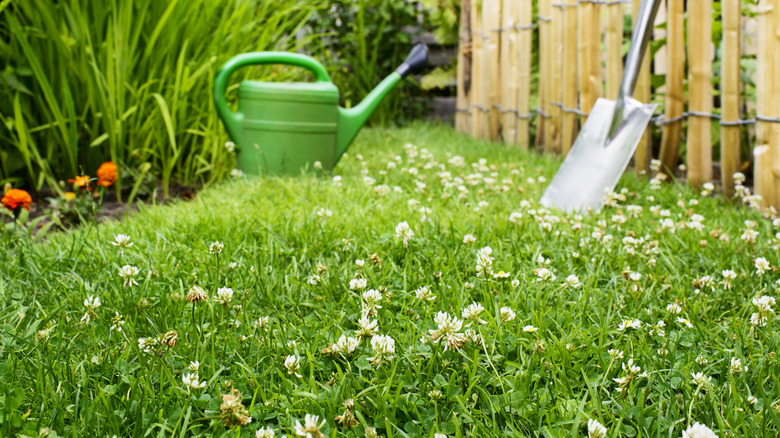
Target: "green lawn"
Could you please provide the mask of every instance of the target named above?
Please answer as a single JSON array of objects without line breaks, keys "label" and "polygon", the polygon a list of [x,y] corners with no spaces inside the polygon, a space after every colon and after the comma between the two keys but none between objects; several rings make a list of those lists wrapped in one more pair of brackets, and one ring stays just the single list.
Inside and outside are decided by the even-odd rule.
[{"label": "green lawn", "polygon": [[[122,221],[83,227],[33,243],[20,232],[0,233],[0,436],[37,435],[45,427],[55,436],[83,437],[202,436],[269,436],[260,427],[293,437],[297,420],[316,438],[319,425],[324,436],[390,436],[587,436],[589,419],[602,423],[608,436],[678,436],[698,422],[721,436],[777,436],[780,394],[777,320],[771,308],[777,295],[778,242],[772,218],[672,183],[653,191],[647,178],[624,177],[614,206],[582,217],[542,209],[536,202],[560,161],[460,136],[449,128],[419,125],[402,130],[365,130],[333,173],[289,178],[241,179],[205,189],[193,201],[148,207]],[[118,234],[128,235],[133,246],[114,246]],[[771,265],[759,275],[760,257]]]}]

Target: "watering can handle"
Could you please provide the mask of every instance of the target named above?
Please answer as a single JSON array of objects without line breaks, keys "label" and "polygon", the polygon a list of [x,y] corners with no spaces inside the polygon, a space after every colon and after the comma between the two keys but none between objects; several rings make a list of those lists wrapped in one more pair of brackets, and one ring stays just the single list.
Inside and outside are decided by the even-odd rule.
[{"label": "watering can handle", "polygon": [[243,115],[232,112],[228,106],[225,98],[229,78],[234,71],[245,66],[268,64],[281,64],[301,67],[308,70],[314,74],[316,82],[333,82],[324,67],[311,57],[297,53],[269,51],[267,52],[253,52],[237,55],[226,62],[221,68],[215,80],[214,89],[214,100],[218,113],[223,120],[232,138],[236,138]]}]

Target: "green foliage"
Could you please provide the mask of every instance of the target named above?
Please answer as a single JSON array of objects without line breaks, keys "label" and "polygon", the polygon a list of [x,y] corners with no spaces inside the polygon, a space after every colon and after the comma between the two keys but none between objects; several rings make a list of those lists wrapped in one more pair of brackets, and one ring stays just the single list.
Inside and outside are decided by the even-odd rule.
[{"label": "green foliage", "polygon": [[429,13],[428,18],[429,24],[434,28],[433,35],[438,43],[444,45],[457,45],[459,41],[460,0],[422,0],[421,3]]},{"label": "green foliage", "polygon": [[[333,174],[230,181],[201,192],[195,201],[145,208],[127,220],[52,234],[39,244],[19,234],[0,231],[0,436],[37,436],[44,427],[62,436],[253,436],[260,426],[294,437],[293,425],[307,414],[318,415],[326,437],[363,437],[370,426],[382,436],[467,436],[586,437],[588,420],[597,420],[608,429],[608,437],[676,437],[697,421],[722,436],[777,436],[780,431],[776,402],[780,396],[777,315],[752,301],[759,296],[776,297],[778,273],[771,266],[759,274],[756,263],[763,257],[778,266],[774,224],[761,214],[674,183],[655,189],[645,179],[626,174],[609,207],[584,216],[543,209],[536,202],[561,161],[460,136],[449,128],[416,125],[406,130],[365,130]],[[395,339],[395,356],[378,367],[368,339],[349,355],[328,352],[341,335],[354,336],[367,306],[367,289],[375,289],[383,297],[373,305],[379,333]],[[453,332],[458,348],[433,340],[438,312],[465,319],[463,311],[476,302],[485,309]],[[229,430],[220,417],[223,396],[236,389],[253,422]],[[477,251],[489,246],[492,271],[506,276],[476,275]],[[183,382],[196,360],[204,388],[194,390]],[[357,425],[351,428],[337,423],[349,398]],[[210,297],[193,305],[185,297],[196,284]],[[134,286],[118,274],[127,265],[139,268]],[[404,220],[415,234],[404,244],[395,229]],[[221,288],[233,289],[230,306],[219,302]],[[366,279],[366,290],[349,286],[356,277]],[[693,378],[696,372],[708,381],[700,385]],[[638,329],[622,324],[639,319]]]},{"label": "green foliage", "polygon": [[[336,0],[329,3],[329,8],[315,12],[309,22],[308,31],[319,36],[312,51],[320,54],[321,59],[341,93],[342,105],[349,107],[354,106],[380,82],[403,62],[411,47],[409,29],[419,24],[418,20],[422,15],[413,2],[405,0]],[[408,78],[383,100],[370,119],[369,123],[383,126],[408,123],[422,112],[424,104],[412,98],[419,86]]]},{"label": "green foliage", "polygon": [[[172,181],[184,184],[213,181],[227,174],[233,165],[223,146],[225,137],[211,102],[213,79],[220,65],[235,54],[251,51],[292,49],[306,41],[291,38],[321,3],[301,0],[233,0],[227,1],[193,0],[87,1],[29,0],[0,8],[0,56],[3,60],[0,87],[0,182],[26,183],[37,189],[47,186],[57,189],[57,181],[94,171],[101,162],[110,160],[138,171],[147,165],[160,180],[166,196]],[[246,69],[235,79],[267,77],[268,70]],[[124,181],[116,182],[121,197]]]}]

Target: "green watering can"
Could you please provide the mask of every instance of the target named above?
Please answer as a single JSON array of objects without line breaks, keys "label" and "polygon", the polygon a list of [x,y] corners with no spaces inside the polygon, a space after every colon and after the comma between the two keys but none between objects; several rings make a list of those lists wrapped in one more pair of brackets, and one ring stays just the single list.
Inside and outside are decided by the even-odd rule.
[{"label": "green watering can", "polygon": [[[297,174],[302,169],[319,161],[323,169],[332,169],[356,136],[362,126],[389,91],[410,73],[424,66],[427,62],[428,48],[422,43],[417,43],[402,64],[365,97],[357,106],[347,109],[338,106],[339,92],[324,67],[311,57],[290,52],[253,52],[235,56],[223,65],[215,80],[214,97],[216,108],[225,125],[229,135],[237,147],[237,167],[245,174]],[[225,96],[230,75],[238,68],[258,64],[284,64],[302,67],[314,73],[315,82],[295,82],[291,83],[244,81],[239,86],[238,111],[234,112],[228,107]]]}]

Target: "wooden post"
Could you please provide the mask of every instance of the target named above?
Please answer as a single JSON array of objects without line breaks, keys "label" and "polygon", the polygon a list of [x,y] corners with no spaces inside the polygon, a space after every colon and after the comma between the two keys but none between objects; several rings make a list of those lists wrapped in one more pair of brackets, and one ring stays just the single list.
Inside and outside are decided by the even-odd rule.
[{"label": "wooden post", "polygon": [[754,150],[755,164],[754,182],[756,194],[761,195],[763,205],[778,208],[778,196],[780,196],[780,169],[778,161],[780,145],[780,123],[761,120],[761,118],[780,119],[780,82],[777,78],[780,74],[780,58],[777,53],[780,49],[780,7],[777,0],[759,2],[759,22],[757,79],[756,84],[757,98],[756,107],[757,111],[756,146]]},{"label": "wooden post", "polygon": [[608,12],[608,24],[606,40],[607,52],[607,69],[606,92],[607,98],[616,101],[622,77],[623,65],[622,55],[623,33],[623,9],[621,4],[614,3],[607,6]]},{"label": "wooden post", "polygon": [[501,79],[500,102],[502,112],[502,136],[505,143],[510,144],[517,144],[517,116],[513,111],[517,111],[518,87],[519,76],[518,67],[519,60],[518,47],[518,10],[517,0],[503,0],[502,11],[502,27],[500,53]]},{"label": "wooden post", "polygon": [[712,113],[712,56],[711,41],[712,23],[711,19],[712,7],[712,0],[697,0],[688,3],[689,8],[687,28],[688,32],[689,83],[689,119],[687,135],[687,162],[688,184],[697,187],[704,183],[712,180],[711,121],[708,116],[691,114],[693,112],[707,114]]},{"label": "wooden post", "polygon": [[548,132],[550,128],[550,120],[544,116],[550,113],[550,107],[549,103],[551,90],[550,83],[551,62],[553,55],[551,48],[551,0],[538,0],[539,16],[538,15],[539,31],[539,93],[538,106],[541,111],[538,115],[537,120],[537,130],[535,144],[538,150],[546,152],[550,152],[550,146]]},{"label": "wooden post", "polygon": [[531,74],[532,42],[532,0],[513,0],[512,3],[517,2],[519,17],[518,25],[520,26],[519,37],[518,44],[519,42],[519,89],[518,104],[517,109],[519,118],[517,124],[517,144],[524,150],[529,149],[530,125],[530,96]]},{"label": "wooden post", "polygon": [[722,121],[720,141],[721,151],[721,179],[723,193],[730,197],[734,192],[734,185],[733,174],[738,171],[740,163],[740,129],[739,125],[728,126],[724,124],[738,122],[740,115],[740,36],[741,0],[721,0],[721,11],[723,27],[722,58],[721,63]]},{"label": "wooden post", "polygon": [[456,113],[455,120],[456,128],[459,132],[466,133],[470,132],[470,114],[472,109],[469,105],[470,101],[471,83],[471,53],[470,10],[471,0],[461,0],[461,10],[459,28],[459,44],[457,66],[457,84]]},{"label": "wooden post", "polygon": [[551,61],[549,73],[550,80],[548,84],[549,111],[550,117],[545,134],[547,139],[545,139],[546,151],[557,153],[561,153],[561,133],[562,113],[561,108],[563,93],[562,87],[563,71],[563,8],[558,5],[551,8],[550,49]]},{"label": "wooden post", "polygon": [[[580,109],[585,113],[589,113],[597,100],[602,94],[601,62],[600,57],[600,5],[589,2],[585,2],[580,5],[579,28],[579,52],[580,66],[579,70],[580,90]],[[586,122],[584,116],[582,122]]]},{"label": "wooden post", "polygon": [[[684,102],[683,87],[685,70],[684,31],[684,0],[668,0],[667,41],[668,56],[666,80],[665,85],[666,89],[665,120],[673,120],[679,118],[683,113]],[[659,156],[664,172],[673,174],[678,162],[680,145],[682,120],[663,124],[661,151]]]},{"label": "wooden post", "polygon": [[478,1],[471,3],[472,50],[471,101],[470,107],[471,113],[471,134],[476,138],[482,139],[486,138],[485,128],[486,106],[484,87],[484,66],[485,57],[483,51],[484,35],[483,30],[482,9],[483,5]]},{"label": "wooden post", "polygon": [[500,82],[499,50],[501,18],[501,0],[482,0],[484,26],[483,24],[483,33],[487,39],[485,47],[486,51],[485,68],[483,72],[485,76],[485,90],[487,94],[486,102],[487,106],[486,116],[487,138],[494,140],[498,139],[500,127],[500,111],[498,106],[500,102],[499,92]]},{"label": "wooden post", "polygon": [[577,30],[578,0],[569,0],[564,4],[563,13],[564,20],[563,33],[563,82],[560,86],[563,88],[562,105],[568,111],[562,111],[562,138],[561,143],[563,156],[567,154],[573,143],[577,129],[577,114],[570,111],[576,108],[578,103],[577,82],[577,61],[578,57]]},{"label": "wooden post", "polygon": [[[651,97],[650,70],[650,46],[648,43],[648,47],[643,57],[637,80],[634,96],[638,101],[645,104],[650,103]],[[649,169],[652,149],[650,127],[648,126],[638,144],[634,156],[634,162],[636,171],[640,173]],[[632,23],[635,24],[641,0],[633,0],[633,6]]]}]

